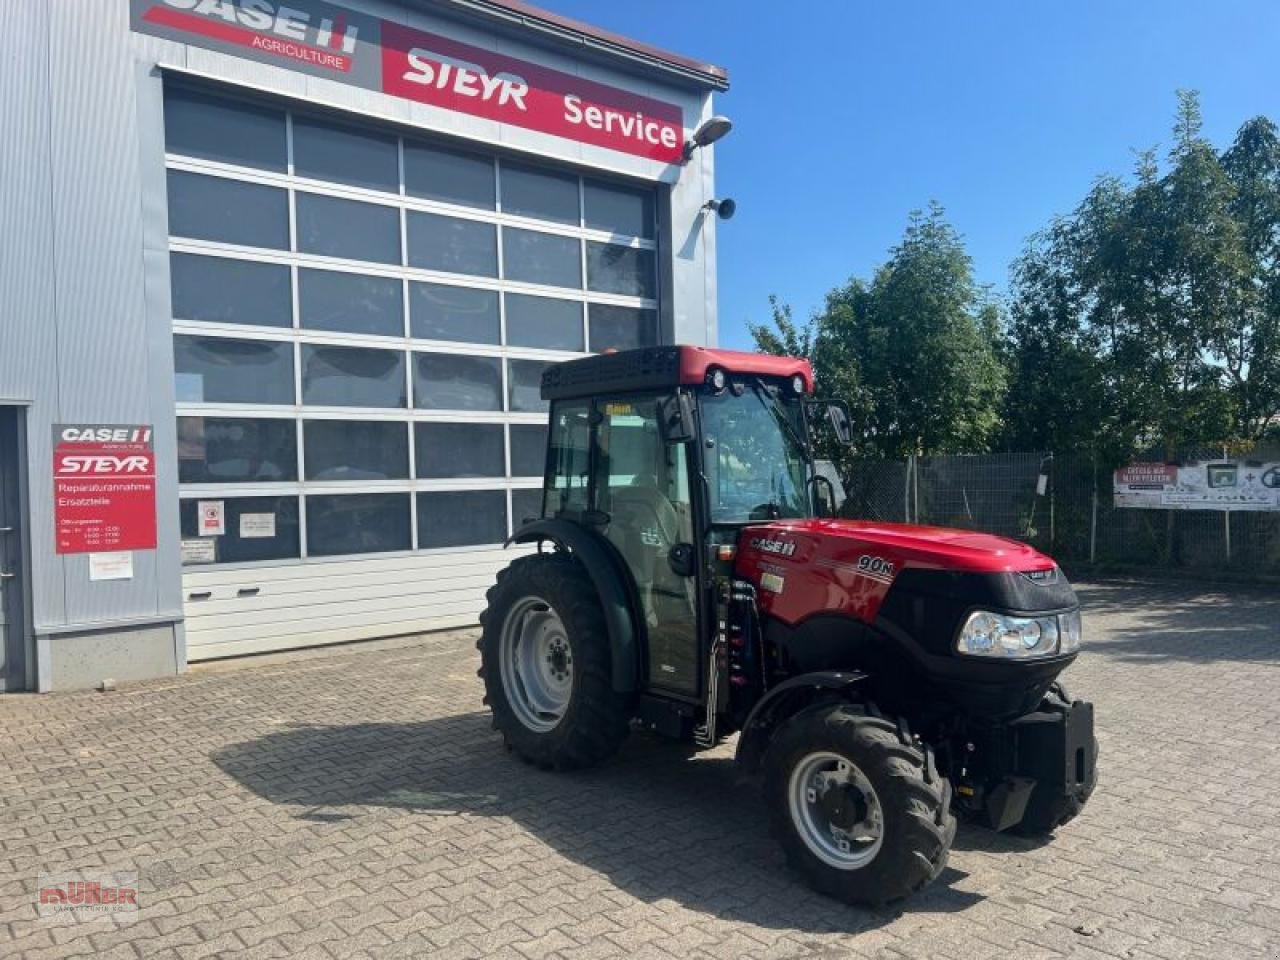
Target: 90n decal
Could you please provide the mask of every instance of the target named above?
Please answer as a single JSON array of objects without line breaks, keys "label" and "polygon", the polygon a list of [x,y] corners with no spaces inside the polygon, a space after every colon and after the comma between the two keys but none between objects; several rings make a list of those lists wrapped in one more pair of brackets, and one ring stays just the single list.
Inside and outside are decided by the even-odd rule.
[{"label": "90n decal", "polygon": [[895,570],[895,564],[879,556],[873,555],[863,555],[859,558],[857,566],[859,574],[886,584],[892,581]]}]

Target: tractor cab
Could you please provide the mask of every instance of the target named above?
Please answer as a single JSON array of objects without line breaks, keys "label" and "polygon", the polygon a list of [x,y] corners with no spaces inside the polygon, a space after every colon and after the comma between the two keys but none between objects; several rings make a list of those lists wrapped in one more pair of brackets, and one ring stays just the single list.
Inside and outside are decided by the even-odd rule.
[{"label": "tractor cab", "polygon": [[1096,751],[1090,703],[1070,700],[1056,678],[1077,657],[1082,626],[1076,595],[1052,560],[1024,544],[970,531],[836,519],[833,483],[814,468],[812,436],[820,428],[848,443],[852,427],[844,404],[815,401],[809,361],[681,345],[597,355],[552,366],[543,373],[542,397],[549,401],[549,439],[540,516],[525,519],[511,541],[539,548],[514,559],[488,593],[479,645],[488,706],[509,748],[528,762],[556,770],[586,766],[612,755],[635,725],[707,748],[738,732],[737,758],[749,774],[762,773],[778,836],[793,865],[819,889],[850,902],[883,902],[907,895],[942,871],[959,814],[999,828],[1045,834],[1074,817],[1094,788]]},{"label": "tractor cab", "polygon": [[[547,369],[542,392],[551,403],[549,446],[541,520],[572,524],[604,540],[623,567],[642,660],[637,667],[644,686],[699,702],[711,677],[706,661],[712,645],[717,591],[727,600],[729,563],[743,528],[772,520],[811,518],[834,511],[829,482],[815,475],[809,450],[809,419],[818,414],[848,429],[843,405],[815,405],[811,399],[812,375],[808,361],[691,347],[669,347],[594,356]],[[547,528],[536,523],[515,538]],[[670,707],[659,712],[670,722]]]}]

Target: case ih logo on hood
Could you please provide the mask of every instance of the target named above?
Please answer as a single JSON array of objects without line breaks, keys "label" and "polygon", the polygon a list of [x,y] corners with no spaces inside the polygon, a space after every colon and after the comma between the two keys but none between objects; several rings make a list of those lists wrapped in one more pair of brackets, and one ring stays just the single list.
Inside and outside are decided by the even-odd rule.
[{"label": "case ih logo on hood", "polygon": [[350,72],[359,30],[341,12],[326,16],[273,0],[162,0],[151,5],[142,18],[152,24],[198,34],[217,40],[344,73]]},{"label": "case ih logo on hood", "polygon": [[1023,572],[1021,575],[1026,579],[1038,585],[1047,585],[1056,583],[1059,578],[1059,574],[1057,566],[1046,570],[1032,571]]},{"label": "case ih logo on hood", "polygon": [[755,537],[749,542],[752,547],[760,551],[786,557],[790,557],[795,553],[796,545],[793,541],[789,541],[759,537]]}]

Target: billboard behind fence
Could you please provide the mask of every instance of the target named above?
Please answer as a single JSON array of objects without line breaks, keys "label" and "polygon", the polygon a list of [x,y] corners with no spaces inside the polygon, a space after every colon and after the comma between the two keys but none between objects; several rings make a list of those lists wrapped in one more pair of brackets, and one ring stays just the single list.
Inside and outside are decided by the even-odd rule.
[{"label": "billboard behind fence", "polygon": [[864,520],[926,523],[980,530],[1029,542],[1063,562],[1086,561],[1150,570],[1218,571],[1227,568],[1247,575],[1280,576],[1280,446],[1270,443],[1236,457],[1215,457],[1204,447],[1176,451],[1176,459],[1163,463],[1155,450],[1114,472],[1088,452],[943,455],[891,460],[861,457],[841,465],[847,497],[840,515]]},{"label": "billboard behind fence", "polygon": [[1280,511],[1280,462],[1229,459],[1187,461],[1182,463],[1133,463],[1115,470],[1113,478],[1113,494],[1115,507],[1170,510]]}]

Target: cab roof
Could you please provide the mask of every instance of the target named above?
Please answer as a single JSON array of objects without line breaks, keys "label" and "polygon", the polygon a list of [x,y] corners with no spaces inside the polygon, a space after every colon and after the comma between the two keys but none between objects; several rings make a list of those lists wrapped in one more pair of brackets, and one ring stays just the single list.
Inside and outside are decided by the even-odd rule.
[{"label": "cab roof", "polygon": [[655,390],[683,385],[690,386],[704,384],[710,371],[716,368],[724,369],[729,377],[740,375],[788,379],[799,374],[804,379],[806,393],[813,393],[814,385],[811,364],[807,359],[773,356],[755,353],[685,345],[644,348],[594,355],[549,366],[542,374],[541,395],[546,401],[603,394],[611,392]]}]

